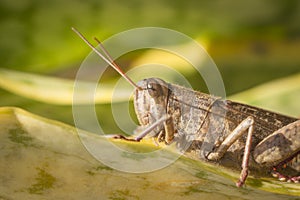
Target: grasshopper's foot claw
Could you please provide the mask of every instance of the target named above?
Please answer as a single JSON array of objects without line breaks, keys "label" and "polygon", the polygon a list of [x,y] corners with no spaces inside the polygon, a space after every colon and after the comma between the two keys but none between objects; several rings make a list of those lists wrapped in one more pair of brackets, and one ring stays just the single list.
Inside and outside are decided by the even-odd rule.
[{"label": "grasshopper's foot claw", "polygon": [[291,181],[295,183],[299,183],[300,181],[300,176],[296,176],[298,177],[293,177],[292,176]]},{"label": "grasshopper's foot claw", "polygon": [[141,141],[134,138],[129,138],[122,135],[114,135],[110,138],[114,139],[118,139],[128,141],[138,142]]},{"label": "grasshopper's foot claw", "polygon": [[237,188],[238,187],[242,187],[244,184],[244,182],[240,180],[236,183]]},{"label": "grasshopper's foot claw", "polygon": [[242,187],[244,185],[248,175],[248,169],[243,169],[241,173],[240,178],[236,184],[237,187]]},{"label": "grasshopper's foot claw", "polygon": [[112,138],[115,139],[127,140],[127,138],[125,136],[121,135],[113,135]]}]

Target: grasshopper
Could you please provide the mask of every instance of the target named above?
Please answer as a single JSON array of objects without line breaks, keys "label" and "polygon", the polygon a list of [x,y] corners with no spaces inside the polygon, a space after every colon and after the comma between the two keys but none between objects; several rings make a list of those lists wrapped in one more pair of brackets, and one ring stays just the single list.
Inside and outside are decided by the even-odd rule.
[{"label": "grasshopper", "polygon": [[[300,120],[295,118],[279,114],[252,106],[220,98],[166,82],[158,78],[149,78],[140,81],[136,84],[128,77],[112,59],[99,40],[95,38],[105,55],[101,53],[79,32],[76,29],[72,28],[75,33],[88,44],[88,46],[130,83],[135,88],[134,99],[134,105],[136,114],[142,130],[135,138],[129,138],[119,135],[113,137],[131,141],[139,141],[148,135],[159,142],[163,142],[167,145],[176,142],[177,147],[185,151],[185,155],[194,158],[210,162],[214,162],[227,167],[241,168],[240,177],[236,184],[239,187],[243,186],[247,178],[249,169],[254,171],[271,173],[281,180],[285,180],[291,182],[299,182],[300,178]],[[277,170],[288,165],[288,169],[283,169],[290,175],[284,175]]]}]

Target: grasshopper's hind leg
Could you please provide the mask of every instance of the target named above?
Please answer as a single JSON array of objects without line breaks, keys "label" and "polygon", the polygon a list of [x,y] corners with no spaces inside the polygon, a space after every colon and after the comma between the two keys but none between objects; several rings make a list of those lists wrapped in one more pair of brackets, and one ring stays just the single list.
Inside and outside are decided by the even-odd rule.
[{"label": "grasshopper's hind leg", "polygon": [[238,125],[225,139],[217,149],[216,151],[209,154],[207,158],[210,160],[218,160],[223,157],[223,156],[231,145],[243,135],[248,130],[247,140],[246,141],[243,159],[242,164],[242,170],[241,172],[239,181],[237,182],[237,186],[240,187],[243,185],[248,175],[248,169],[250,153],[250,150],[252,142],[253,127],[254,121],[253,117],[249,116]]},{"label": "grasshopper's hind leg", "polygon": [[[290,160],[298,156],[300,149],[300,120],[294,122],[283,127],[267,137],[263,140],[255,147],[253,155],[256,162],[263,166],[268,166],[276,168],[286,164]],[[294,177],[285,176],[278,173],[278,172],[274,171],[274,173],[278,175],[279,179],[283,179],[290,180],[294,182]],[[296,160],[293,167],[296,171],[300,172],[300,160]],[[298,182],[300,177],[296,178]]]}]

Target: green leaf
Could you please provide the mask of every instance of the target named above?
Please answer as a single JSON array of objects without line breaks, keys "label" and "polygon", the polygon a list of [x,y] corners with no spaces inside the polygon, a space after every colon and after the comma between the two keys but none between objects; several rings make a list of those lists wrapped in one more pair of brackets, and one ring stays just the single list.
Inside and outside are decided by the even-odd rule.
[{"label": "green leaf", "polygon": [[[83,104],[90,103],[91,99],[89,94],[90,88],[94,89],[97,85],[96,83],[80,81],[76,83],[81,86],[77,88],[76,93],[76,102],[73,101],[73,95],[74,81],[72,80],[65,79],[47,76],[28,73],[4,69],[0,69],[0,87],[18,95],[26,97],[30,99],[52,104],[67,105],[71,105],[72,103]],[[127,87],[123,87],[121,92],[113,94],[114,88],[114,84],[108,84],[102,83],[101,87],[97,87],[95,91],[95,96],[93,96],[95,103],[103,104],[104,103],[110,103],[113,95],[116,102],[121,101],[125,101],[132,92],[132,88]]]},{"label": "green leaf", "polygon": [[[262,197],[269,199],[293,199],[293,197],[265,192],[261,190],[272,192],[300,196],[300,188],[298,184],[282,183],[271,178],[257,178],[249,177],[246,188],[236,188],[234,182],[238,177],[238,172],[234,172],[216,165],[181,157],[174,163],[162,169],[149,173],[127,173],[116,170],[99,162],[89,153],[83,144],[94,144],[95,148],[105,151],[105,145],[109,142],[124,150],[128,153],[133,152],[139,153],[152,151],[156,152],[160,148],[146,141],[139,143],[110,140],[102,136],[89,133],[61,123],[34,115],[18,108],[2,107],[0,111],[0,178],[3,182],[0,186],[0,197],[4,199],[130,199],[140,199],[151,194],[151,198],[159,199],[166,198],[166,193],[169,199],[199,199],[199,197],[215,199],[222,199],[226,197],[232,199],[250,199]],[[143,158],[138,154],[130,154],[134,157],[123,157],[139,164]],[[163,154],[155,154],[155,156],[168,155],[176,155],[172,150]],[[119,163],[121,167],[127,163]],[[108,156],[114,156],[108,151]],[[171,158],[164,156],[163,160]]]}]

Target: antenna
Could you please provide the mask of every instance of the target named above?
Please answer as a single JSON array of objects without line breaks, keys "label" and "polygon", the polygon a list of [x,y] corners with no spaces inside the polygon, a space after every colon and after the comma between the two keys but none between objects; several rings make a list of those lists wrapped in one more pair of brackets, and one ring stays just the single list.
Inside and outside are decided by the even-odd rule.
[{"label": "antenna", "polygon": [[124,78],[134,87],[139,90],[142,90],[142,88],[136,85],[121,69],[113,60],[110,55],[106,50],[100,41],[96,38],[94,39],[97,41],[101,48],[104,53],[108,58],[107,58],[103,55],[87,40],[78,30],[73,27],[72,28],[72,29],[87,45],[98,55],[108,64],[112,67]]},{"label": "antenna", "polygon": [[107,57],[109,60],[114,66],[119,68],[119,67],[114,61],[111,56],[107,51],[100,40],[99,40],[95,37],[94,36],[94,40],[99,44],[101,49]]}]

